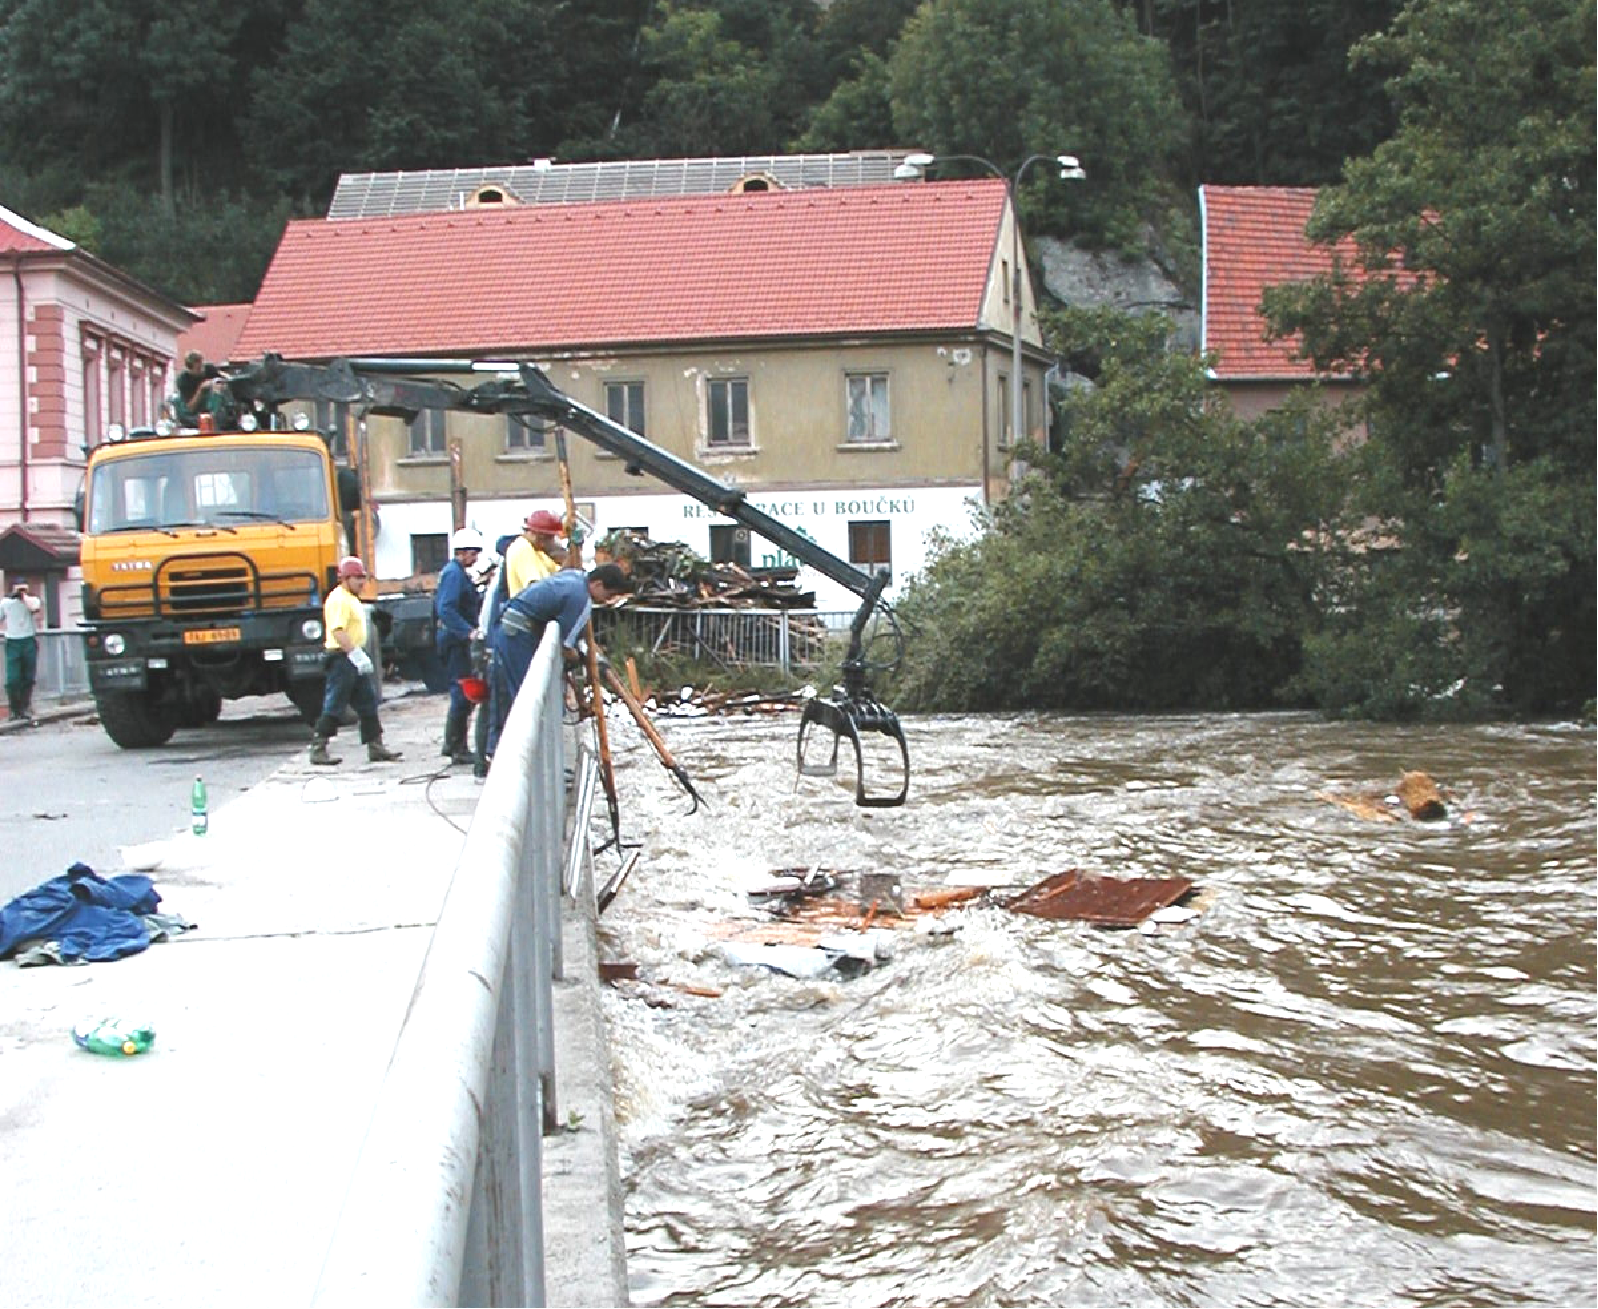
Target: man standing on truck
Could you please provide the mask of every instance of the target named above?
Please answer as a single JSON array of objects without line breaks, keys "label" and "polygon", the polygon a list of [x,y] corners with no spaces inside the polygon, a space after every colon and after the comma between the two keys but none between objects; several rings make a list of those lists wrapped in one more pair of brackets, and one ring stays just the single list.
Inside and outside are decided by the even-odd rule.
[{"label": "man standing on truck", "polygon": [[461,682],[473,674],[471,644],[483,600],[470,574],[485,544],[480,533],[468,527],[455,531],[451,539],[453,557],[440,573],[434,604],[436,624],[436,649],[449,681],[449,707],[446,719],[442,753],[454,764],[475,763],[475,754],[466,746],[473,705]]},{"label": "man standing on truck", "polygon": [[10,594],[0,604],[0,616],[4,620],[6,687],[10,718],[25,723],[33,723],[31,704],[37,664],[37,615],[41,607],[39,599],[31,594],[27,582],[19,582],[14,585]]},{"label": "man standing on truck", "polygon": [[339,729],[339,720],[346,707],[354,708],[370,762],[384,762],[400,759],[401,752],[388,749],[383,743],[375,690],[372,684],[373,663],[366,651],[367,621],[366,609],[352,587],[354,582],[368,575],[360,558],[348,555],[338,566],[338,583],[328,595],[323,606],[326,633],[324,662],[325,688],[321,713],[314,727],[315,736],[308,759],[312,765],[333,766],[343,761],[329,754],[328,745]]}]

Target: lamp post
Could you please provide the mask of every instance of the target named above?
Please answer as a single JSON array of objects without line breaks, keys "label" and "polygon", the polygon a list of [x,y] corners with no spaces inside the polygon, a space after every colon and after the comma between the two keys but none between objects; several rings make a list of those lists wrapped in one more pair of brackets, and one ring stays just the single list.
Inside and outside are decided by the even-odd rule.
[{"label": "lamp post", "polygon": [[966,162],[978,165],[1005,182],[1012,220],[1012,364],[1010,381],[1011,443],[1021,439],[1024,421],[1022,373],[1023,285],[1018,188],[1027,169],[1036,162],[1052,162],[1057,166],[1061,180],[1082,180],[1087,176],[1076,156],[1033,154],[1022,161],[1013,174],[1007,175],[995,164],[983,157],[965,154],[938,155],[911,152],[893,172],[897,179],[921,178],[927,169],[940,162]]}]

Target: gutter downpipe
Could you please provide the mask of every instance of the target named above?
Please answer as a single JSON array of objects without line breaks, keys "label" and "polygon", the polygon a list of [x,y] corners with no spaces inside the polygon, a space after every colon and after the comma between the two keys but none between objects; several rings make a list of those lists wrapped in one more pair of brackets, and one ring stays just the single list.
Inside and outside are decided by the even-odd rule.
[{"label": "gutter downpipe", "polygon": [[12,274],[14,279],[17,322],[19,428],[19,503],[20,521],[25,524],[30,520],[28,442],[29,438],[26,325],[26,301],[21,266],[21,256],[19,252],[12,257]]},{"label": "gutter downpipe", "polygon": [[989,474],[990,460],[989,456],[991,432],[990,432],[988,399],[989,385],[988,352],[984,349],[981,376],[981,466],[982,502],[985,508],[991,504]]}]

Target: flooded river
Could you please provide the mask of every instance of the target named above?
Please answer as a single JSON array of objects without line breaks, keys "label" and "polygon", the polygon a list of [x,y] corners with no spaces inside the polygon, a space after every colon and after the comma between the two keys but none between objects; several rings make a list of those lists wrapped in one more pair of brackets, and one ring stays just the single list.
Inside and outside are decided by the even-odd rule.
[{"label": "flooded river", "polygon": [[[1595,791],[1593,731],[1573,726],[1399,727],[1324,723],[1308,716],[964,716],[906,719],[912,764],[910,803],[898,810],[862,811],[836,783],[794,777],[795,716],[665,723],[669,745],[711,804],[695,815],[627,723],[615,727],[626,838],[645,837],[640,863],[601,922],[601,955],[638,963],[641,981],[609,991],[633,1302],[638,1305],[1589,1305],[1595,1303]],[[901,930],[892,959],[861,976],[803,980],[725,962],[717,933],[755,915],[746,894],[778,868],[897,871],[909,893],[970,884],[1026,885],[1066,868],[1110,876],[1185,876],[1199,885],[1198,915],[1152,932],[1025,918],[991,904],[949,913],[939,931]],[[1446,822],[1373,821],[1326,802],[1320,794],[1388,792],[1406,768],[1430,773],[1450,801]]]}]

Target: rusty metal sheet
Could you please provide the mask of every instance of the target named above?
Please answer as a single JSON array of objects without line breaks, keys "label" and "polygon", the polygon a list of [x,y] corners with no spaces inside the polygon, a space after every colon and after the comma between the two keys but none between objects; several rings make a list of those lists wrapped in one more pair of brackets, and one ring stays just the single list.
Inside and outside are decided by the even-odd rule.
[{"label": "rusty metal sheet", "polygon": [[1107,926],[1133,927],[1158,910],[1172,904],[1193,889],[1193,882],[1183,877],[1151,878],[1115,878],[1086,876],[1075,869],[1050,876],[1024,891],[1005,906],[1012,911],[1055,920],[1079,920]]}]

